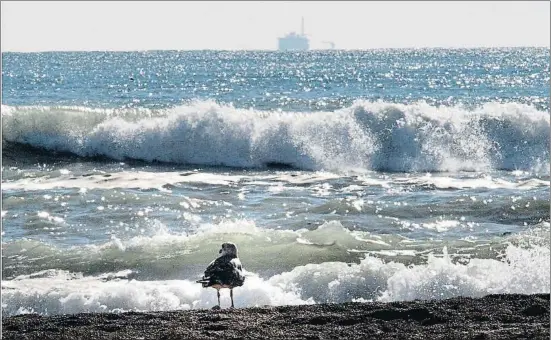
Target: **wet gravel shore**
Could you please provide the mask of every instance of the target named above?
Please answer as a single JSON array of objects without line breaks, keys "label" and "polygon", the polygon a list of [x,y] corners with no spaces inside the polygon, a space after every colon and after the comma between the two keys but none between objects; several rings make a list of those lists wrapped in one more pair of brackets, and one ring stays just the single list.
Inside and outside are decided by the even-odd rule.
[{"label": "wet gravel shore", "polygon": [[2,319],[2,339],[72,339],[290,339],[487,339],[550,339],[550,294],[522,295],[508,295],[490,295],[483,298],[457,298],[435,301],[417,301],[386,303],[362,303],[328,304],[235,309],[158,312],[142,312],[60,315],[44,317],[30,314],[11,317]]}]

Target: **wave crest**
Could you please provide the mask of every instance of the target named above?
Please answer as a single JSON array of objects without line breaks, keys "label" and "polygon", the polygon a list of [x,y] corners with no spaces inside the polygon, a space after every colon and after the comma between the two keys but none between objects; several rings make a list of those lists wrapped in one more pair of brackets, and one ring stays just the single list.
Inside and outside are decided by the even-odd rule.
[{"label": "wave crest", "polygon": [[357,170],[377,170],[407,172],[434,171],[489,170],[494,169],[543,171],[549,173],[549,114],[524,104],[487,103],[474,109],[468,109],[461,106],[432,106],[421,102],[407,105],[378,102],[357,101],[350,107],[333,112],[272,112],[241,109],[208,101],[202,101],[165,110],[132,109],[110,110],[70,107],[2,107],[2,123],[3,141],[27,145],[56,152],[66,152],[85,157],[101,156],[117,160],[132,159],[173,163],[259,168],[275,164],[292,166],[299,169],[340,171]]}]

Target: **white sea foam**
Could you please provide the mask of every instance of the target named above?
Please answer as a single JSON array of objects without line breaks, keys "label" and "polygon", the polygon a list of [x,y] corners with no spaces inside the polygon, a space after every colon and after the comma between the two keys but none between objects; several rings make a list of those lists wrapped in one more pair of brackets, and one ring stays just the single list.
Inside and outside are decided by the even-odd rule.
[{"label": "white sea foam", "polygon": [[[106,281],[99,277],[85,277],[77,278],[64,271],[56,271],[45,277],[32,279],[24,277],[2,282],[3,308],[5,315],[21,314],[23,311],[44,314],[53,314],[87,312],[97,312],[137,310],[175,310],[197,308],[208,308],[216,305],[216,295],[214,290],[206,290],[191,280],[141,281],[120,278]],[[242,288],[236,289],[234,295],[236,307],[309,303],[310,301],[301,299],[294,293],[284,291],[280,288],[266,285],[258,276],[250,275],[247,279],[247,285]],[[229,295],[225,293],[221,303],[228,305]]]},{"label": "white sea foam", "polygon": [[61,217],[57,216],[53,216],[49,213],[45,211],[41,211],[37,213],[37,215],[40,219],[45,220],[52,223],[57,224],[61,224],[61,225],[65,224],[65,220]]},{"label": "white sea foam", "polygon": [[120,160],[128,158],[164,162],[245,167],[264,167],[271,164],[284,164],[303,169],[324,169],[334,171],[365,170],[415,171],[445,171],[501,169],[549,172],[549,114],[524,104],[488,103],[470,110],[460,106],[437,107],[422,103],[404,105],[381,102],[357,101],[350,107],[333,112],[270,112],[240,109],[205,101],[161,111],[139,110],[107,110],[83,108],[43,107],[3,107],[3,141],[20,143],[55,151],[64,151],[83,156],[102,156]]},{"label": "white sea foam", "polygon": [[77,175],[70,173],[61,173],[54,175],[30,177],[24,176],[4,182],[1,189],[4,191],[17,190],[31,191],[36,190],[49,190],[59,188],[78,188],[82,190],[95,189],[126,189],[130,188],[143,189],[155,189],[166,191],[165,186],[189,183],[223,186],[230,186],[240,183],[244,185],[254,185],[269,186],[268,190],[278,191],[278,187],[283,190],[293,190],[295,185],[315,184],[329,180],[340,178],[338,174],[320,171],[301,173],[281,173],[277,175],[234,175],[201,171],[187,171],[155,172],[135,170],[107,173],[103,171],[84,175]]},{"label": "white sea foam", "polygon": [[[550,289],[549,277],[550,271],[549,224],[545,223],[528,231],[511,236],[501,259],[473,258],[467,263],[454,261],[444,247],[443,254],[430,254],[426,260],[409,265],[368,255],[358,263],[322,260],[336,256],[345,257],[349,247],[355,248],[363,244],[370,254],[386,252],[386,256],[419,256],[411,247],[406,252],[400,238],[349,231],[336,221],[329,222],[313,230],[270,230],[258,228],[252,221],[224,221],[219,224],[202,224],[194,234],[173,235],[161,224],[157,224],[157,232],[152,236],[138,236],[125,240],[114,237],[111,241],[102,245],[75,246],[61,251],[33,241],[18,241],[15,251],[27,257],[27,263],[31,266],[33,256],[38,261],[55,262],[65,269],[69,263],[71,270],[63,269],[40,270],[2,281],[3,313],[11,315],[33,312],[44,314],[138,310],[171,310],[213,307],[217,299],[214,290],[204,289],[193,282],[214,254],[212,250],[224,240],[236,241],[240,246],[242,259],[246,269],[276,267],[310,259],[321,260],[320,262],[297,265],[277,274],[259,275],[249,271],[245,286],[235,290],[236,307],[356,301],[389,301],[419,299],[438,299],[456,296],[481,296],[493,293],[548,293]],[[103,272],[108,268],[116,268],[115,263],[107,263],[104,269],[100,268],[103,262],[116,257],[116,263],[124,263],[117,273]],[[3,244],[5,260],[11,260],[12,244]],[[101,272],[85,275],[80,273],[92,267],[99,267]],[[226,293],[221,303],[228,305],[229,301]],[[144,262],[144,267],[135,267],[136,261]],[[126,268],[136,268],[137,272]]]},{"label": "white sea foam", "polygon": [[61,175],[56,177],[48,176],[29,178],[23,178],[9,182],[3,183],[2,190],[49,190],[57,188],[81,188],[82,190],[95,189],[135,188],[140,189],[154,189],[165,190],[164,186],[168,184],[187,183],[200,183],[225,186],[235,183],[247,177],[242,176],[206,173],[198,173],[164,172],[132,171],[122,171],[106,175],[99,173],[82,176]]},{"label": "white sea foam", "polygon": [[421,177],[402,179],[396,179],[397,182],[402,182],[403,184],[426,185],[433,186],[439,189],[463,189],[468,188],[507,189],[514,189],[519,190],[536,188],[542,186],[549,186],[549,181],[534,178],[516,181],[509,181],[499,178],[493,178],[490,176],[485,176],[481,178],[457,178],[446,176],[435,176],[431,174]]},{"label": "white sea foam", "polygon": [[[548,247],[538,247],[525,248],[509,245],[502,260],[488,259],[473,259],[467,264],[454,263],[444,250],[443,256],[430,255],[427,263],[409,266],[368,256],[358,264],[351,265],[341,262],[330,262],[300,266],[287,272],[263,279],[249,272],[244,286],[235,290],[236,307],[304,304],[330,302],[363,301],[393,301],[419,299],[439,299],[461,296],[477,297],[495,293],[549,293],[550,255]],[[99,276],[86,276],[59,270],[51,270],[33,275],[20,276],[12,280],[2,281],[2,311],[6,316],[32,312],[43,314],[52,314],[86,312],[113,312],[131,310],[174,310],[212,307],[216,302],[215,290],[202,288],[194,282],[194,278],[185,278],[176,280],[140,281],[128,278],[130,271]],[[222,304],[229,305],[229,294],[223,294]]]},{"label": "white sea foam", "polygon": [[[299,187],[310,183],[317,196],[327,195],[331,188],[327,182],[344,176],[338,174],[320,171],[295,173],[283,173],[276,175],[230,175],[205,171],[199,172],[156,172],[133,170],[116,172],[108,174],[102,173],[86,174],[86,176],[65,173],[61,173],[56,176],[52,175],[34,177],[22,176],[3,182],[1,191],[23,190],[27,191],[50,190],[58,188],[78,188],[82,190],[97,189],[155,189],[168,192],[167,186],[190,183],[223,186],[230,186],[238,184],[245,186],[249,185],[266,186],[269,192],[281,192],[287,190],[303,190]],[[433,187],[437,189],[457,189],[474,188],[528,190],[536,188],[549,186],[549,181],[535,178],[510,181],[489,176],[481,178],[457,178],[450,176],[445,176],[414,174],[404,178],[399,177],[391,178],[380,178],[376,175],[363,174],[348,180],[357,183],[342,189],[343,192],[362,191],[364,186],[379,186],[385,188],[414,185],[419,186]],[[358,207],[364,203],[358,201]]]}]

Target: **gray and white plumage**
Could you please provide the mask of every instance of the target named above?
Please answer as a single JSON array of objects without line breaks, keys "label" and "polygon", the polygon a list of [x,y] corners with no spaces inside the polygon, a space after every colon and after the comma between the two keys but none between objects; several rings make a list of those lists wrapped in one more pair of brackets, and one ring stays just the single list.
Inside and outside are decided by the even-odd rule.
[{"label": "gray and white plumage", "polygon": [[201,283],[204,288],[211,287],[217,289],[218,303],[217,308],[220,308],[220,288],[230,288],[231,307],[234,307],[233,296],[233,288],[243,286],[245,279],[241,263],[238,257],[238,251],[236,245],[230,242],[222,243],[222,247],[219,252],[221,255],[209,264],[201,280],[196,281],[197,283]]}]

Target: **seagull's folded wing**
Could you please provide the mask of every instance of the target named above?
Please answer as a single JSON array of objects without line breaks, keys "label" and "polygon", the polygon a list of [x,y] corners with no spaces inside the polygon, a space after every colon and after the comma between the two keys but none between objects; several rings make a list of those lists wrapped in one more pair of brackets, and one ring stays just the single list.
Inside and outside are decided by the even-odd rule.
[{"label": "seagull's folded wing", "polygon": [[210,263],[206,270],[205,270],[203,278],[206,279],[210,277],[214,274],[218,272],[221,272],[227,269],[228,263],[229,262],[224,261],[223,257],[219,257]]}]

